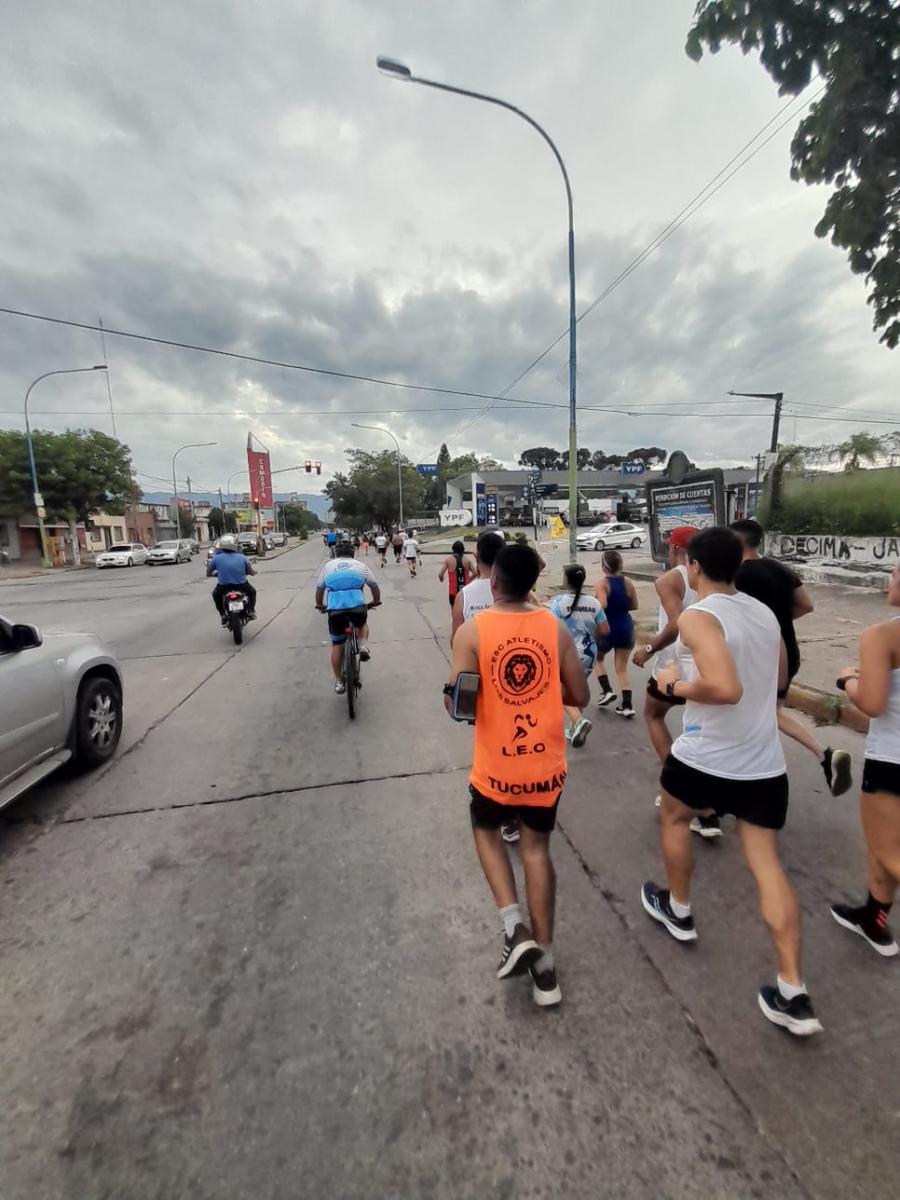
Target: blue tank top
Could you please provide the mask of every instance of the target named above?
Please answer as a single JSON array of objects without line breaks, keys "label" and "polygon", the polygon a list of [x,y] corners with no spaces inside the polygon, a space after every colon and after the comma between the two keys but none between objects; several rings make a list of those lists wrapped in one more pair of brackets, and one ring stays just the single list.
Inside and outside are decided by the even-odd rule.
[{"label": "blue tank top", "polygon": [[626,587],[626,582],[624,576],[608,576],[607,580],[608,584],[607,600],[604,609],[612,636],[618,631],[630,633],[633,629],[633,623],[630,613],[630,602]]}]

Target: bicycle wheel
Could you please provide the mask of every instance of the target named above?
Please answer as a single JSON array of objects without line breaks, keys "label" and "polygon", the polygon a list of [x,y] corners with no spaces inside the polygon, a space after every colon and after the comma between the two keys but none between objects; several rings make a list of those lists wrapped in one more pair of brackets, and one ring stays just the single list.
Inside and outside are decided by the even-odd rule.
[{"label": "bicycle wheel", "polygon": [[343,666],[349,717],[352,721],[355,717],[356,696],[357,684],[357,667],[356,638],[355,629],[348,632],[344,645],[344,655]]}]

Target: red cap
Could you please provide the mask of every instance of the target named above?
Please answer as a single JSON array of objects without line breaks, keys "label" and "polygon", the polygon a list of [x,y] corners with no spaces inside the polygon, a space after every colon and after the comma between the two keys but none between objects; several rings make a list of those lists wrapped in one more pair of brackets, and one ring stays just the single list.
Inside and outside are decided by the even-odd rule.
[{"label": "red cap", "polygon": [[697,528],[689,526],[680,526],[672,530],[669,534],[667,541],[667,546],[673,546],[678,549],[687,549],[688,545],[690,541],[698,531]]}]

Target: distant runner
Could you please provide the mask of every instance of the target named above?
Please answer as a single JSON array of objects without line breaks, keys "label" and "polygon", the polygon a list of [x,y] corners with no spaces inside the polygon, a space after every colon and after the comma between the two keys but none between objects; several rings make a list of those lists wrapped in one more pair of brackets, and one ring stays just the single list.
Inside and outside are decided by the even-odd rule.
[{"label": "distant runner", "polygon": [[493,566],[497,556],[507,543],[502,535],[494,531],[484,531],[479,536],[476,543],[476,559],[477,577],[465,586],[456,596],[453,607],[451,634],[451,644],[459,628],[478,613],[492,607],[494,602],[491,581]]},{"label": "distant runner", "polygon": [[638,598],[633,582],[622,573],[623,558],[617,549],[606,549],[601,558],[602,576],[595,589],[596,596],[605,613],[610,633],[600,641],[597,670],[601,693],[596,705],[602,709],[617,698],[611,686],[605,664],[605,656],[612,652],[617,682],[623,698],[614,711],[625,718],[634,718],[631,683],[628,673],[629,656],[634,646],[634,624],[630,613],[638,609]]},{"label": "distant runner", "polygon": [[460,539],[452,543],[451,554],[444,559],[438,574],[440,582],[447,576],[450,607],[454,605],[456,597],[469,582],[474,578],[477,571],[477,564],[470,554],[466,553],[464,544]]},{"label": "distant runner", "polygon": [[400,563],[405,539],[405,532],[402,530],[397,530],[391,540],[394,553],[395,563]]},{"label": "distant runner", "polygon": [[[564,567],[564,581],[565,591],[551,600],[549,610],[564,623],[574,642],[587,680],[589,680],[597,659],[598,645],[602,639],[608,637],[610,630],[602,607],[596,597],[583,593],[586,576],[585,567],[574,562]],[[584,717],[581,709],[573,706],[564,706],[568,725],[566,736],[574,747],[583,746],[593,724]]]},{"label": "distant runner", "polygon": [[404,538],[402,546],[403,553],[409,572],[411,578],[415,579],[419,548],[419,543],[415,536],[414,531],[410,531],[408,535]]},{"label": "distant runner", "polygon": [[376,549],[380,558],[380,564],[382,568],[386,565],[387,557],[388,538],[383,532],[377,534],[375,538],[375,543]]}]

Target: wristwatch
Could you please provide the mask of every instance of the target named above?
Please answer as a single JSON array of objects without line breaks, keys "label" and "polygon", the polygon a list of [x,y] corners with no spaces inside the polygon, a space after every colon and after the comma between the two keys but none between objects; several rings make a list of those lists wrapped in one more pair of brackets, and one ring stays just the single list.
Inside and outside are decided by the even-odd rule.
[{"label": "wristwatch", "polygon": [[644,646],[644,651],[646,655],[651,656],[655,653],[654,646],[649,643]]},{"label": "wristwatch", "polygon": [[667,682],[665,688],[665,693],[667,697],[672,698],[677,698],[674,691],[675,685],[678,681],[676,680]]}]

